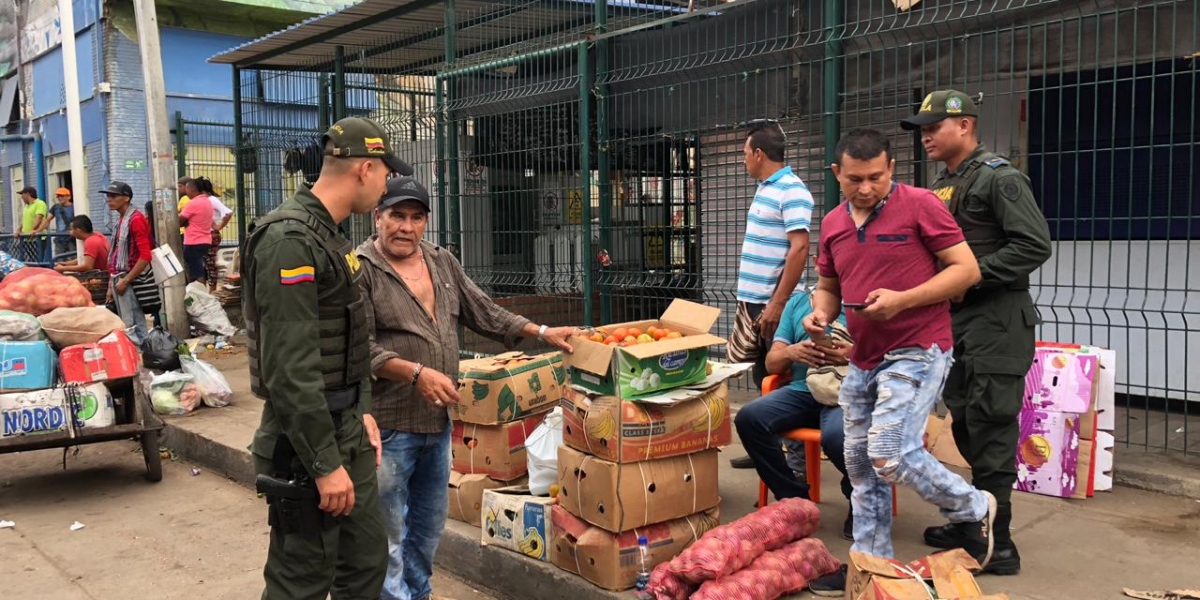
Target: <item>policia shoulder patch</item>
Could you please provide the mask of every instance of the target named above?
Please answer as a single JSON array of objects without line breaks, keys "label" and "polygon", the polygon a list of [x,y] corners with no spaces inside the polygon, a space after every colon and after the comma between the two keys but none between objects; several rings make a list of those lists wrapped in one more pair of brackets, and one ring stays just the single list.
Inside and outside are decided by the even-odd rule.
[{"label": "policia shoulder patch", "polygon": [[994,156],[984,161],[984,164],[994,169],[1011,164],[1008,160],[1000,156]]},{"label": "policia shoulder patch", "polygon": [[1019,199],[1021,195],[1020,187],[1018,183],[1019,175],[1014,175],[1002,177],[999,183],[999,190],[1002,197],[1010,201],[1015,201]]}]

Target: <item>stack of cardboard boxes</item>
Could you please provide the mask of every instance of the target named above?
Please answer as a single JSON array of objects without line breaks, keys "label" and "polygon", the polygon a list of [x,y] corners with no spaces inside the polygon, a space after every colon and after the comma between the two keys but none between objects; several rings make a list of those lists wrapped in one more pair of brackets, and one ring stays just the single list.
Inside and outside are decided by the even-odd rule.
[{"label": "stack of cardboard boxes", "polygon": [[460,403],[450,409],[453,420],[452,445],[452,470],[449,494],[449,517],[481,527],[481,513],[484,490],[522,484],[527,470],[525,439],[560,401],[566,381],[561,352],[535,356],[512,352],[492,357],[465,360],[460,363],[459,381]]},{"label": "stack of cardboard boxes", "polygon": [[676,299],[660,319],[613,325],[602,329],[634,328],[646,331],[652,326],[681,332],[684,336],[617,348],[581,335],[571,340],[576,352],[564,357],[570,381],[563,397],[563,442],[558,454],[559,503],[551,507],[550,560],[564,570],[578,574],[600,587],[617,591],[633,587],[642,564],[637,538],[648,538],[647,570],[672,558],[719,522],[717,448],[731,442],[727,379],[743,370],[708,362],[709,348],[725,341],[708,333],[720,313],[718,309]]}]

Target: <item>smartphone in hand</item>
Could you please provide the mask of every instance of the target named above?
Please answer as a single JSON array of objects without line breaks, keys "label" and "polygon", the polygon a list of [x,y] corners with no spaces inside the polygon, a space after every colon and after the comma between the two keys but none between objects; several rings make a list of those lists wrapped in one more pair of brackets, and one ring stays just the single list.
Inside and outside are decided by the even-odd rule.
[{"label": "smartphone in hand", "polygon": [[842,304],[844,308],[857,310],[867,308],[868,304],[864,302],[843,302]]}]

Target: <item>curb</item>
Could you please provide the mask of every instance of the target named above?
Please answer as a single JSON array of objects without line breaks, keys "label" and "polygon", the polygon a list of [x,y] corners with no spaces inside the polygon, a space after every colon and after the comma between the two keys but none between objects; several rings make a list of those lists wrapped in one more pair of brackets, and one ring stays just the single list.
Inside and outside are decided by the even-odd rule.
[{"label": "curb", "polygon": [[435,559],[436,566],[473,585],[490,590],[504,597],[525,600],[607,600],[630,597],[632,592],[619,593],[606,591],[550,563],[529,559],[506,549],[480,546],[480,529],[459,521],[447,520]]},{"label": "curb", "polygon": [[195,463],[206,469],[218,472],[240,484],[254,490],[255,472],[248,449],[231,447],[183,427],[177,426],[175,420],[167,419],[163,430],[161,444],[175,451],[178,456]]},{"label": "curb", "polygon": [[1131,451],[1119,455],[1117,466],[1114,470],[1114,484],[1164,494],[1200,500],[1200,457],[1186,456],[1157,452],[1143,452]]}]

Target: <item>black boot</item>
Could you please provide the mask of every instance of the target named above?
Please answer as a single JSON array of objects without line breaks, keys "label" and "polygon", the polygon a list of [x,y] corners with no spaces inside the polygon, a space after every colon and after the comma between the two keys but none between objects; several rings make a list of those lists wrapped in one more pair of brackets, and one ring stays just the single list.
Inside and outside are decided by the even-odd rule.
[{"label": "black boot", "polygon": [[924,532],[924,539],[926,544],[932,547],[949,550],[962,547],[962,542],[963,534],[959,523],[947,523],[941,526],[927,527]]},{"label": "black boot", "polygon": [[998,575],[1015,575],[1019,573],[1021,567],[1019,554],[1014,542],[1012,541],[1010,528],[1012,517],[1012,504],[1002,504],[997,506],[997,512],[994,527],[995,547],[989,564],[983,569],[983,573]]}]

